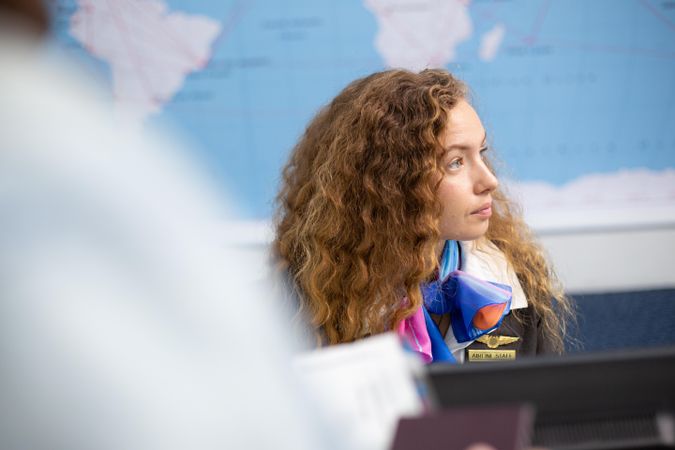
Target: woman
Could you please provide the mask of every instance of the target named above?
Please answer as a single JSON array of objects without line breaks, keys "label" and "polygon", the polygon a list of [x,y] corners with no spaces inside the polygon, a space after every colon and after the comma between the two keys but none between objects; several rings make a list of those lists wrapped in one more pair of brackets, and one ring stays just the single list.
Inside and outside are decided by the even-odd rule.
[{"label": "woman", "polygon": [[562,352],[566,319],[572,310],[541,250],[511,202],[501,192],[490,164],[485,129],[467,99],[467,87],[444,70],[426,70],[418,74],[402,70],[389,70],[354,81],[314,117],[295,148],[283,175],[274,252],[281,268],[287,272],[297,292],[301,315],[310,322],[322,345],[346,342],[394,329],[427,361],[501,359],[550,352]]}]

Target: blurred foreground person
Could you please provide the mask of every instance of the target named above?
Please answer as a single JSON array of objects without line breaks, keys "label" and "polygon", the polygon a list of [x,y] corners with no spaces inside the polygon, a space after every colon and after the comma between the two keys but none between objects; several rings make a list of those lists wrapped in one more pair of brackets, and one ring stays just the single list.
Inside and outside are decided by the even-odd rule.
[{"label": "blurred foreground person", "polygon": [[53,63],[46,63],[39,42],[48,25],[47,16],[40,3],[22,0],[18,2],[0,1],[0,215],[0,359],[3,368],[0,389],[0,448],[61,449],[129,449],[324,448],[323,435],[309,407],[303,402],[286,365],[290,345],[273,312],[262,303],[270,295],[264,286],[247,283],[264,264],[242,263],[236,248],[225,246],[222,227],[213,227],[225,218],[210,190],[178,153],[113,127],[105,109],[91,100],[99,95],[87,88],[87,82]]}]

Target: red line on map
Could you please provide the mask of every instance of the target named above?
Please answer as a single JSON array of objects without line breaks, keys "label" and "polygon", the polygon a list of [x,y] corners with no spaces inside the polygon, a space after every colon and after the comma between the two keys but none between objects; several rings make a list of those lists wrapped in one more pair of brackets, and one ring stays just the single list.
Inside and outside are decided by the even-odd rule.
[{"label": "red line on map", "polygon": [[161,20],[157,21],[152,17],[148,15],[147,11],[139,6],[135,0],[126,0],[126,3],[137,10],[148,18],[153,19],[154,24],[159,31],[175,45],[176,50],[184,56],[192,61],[199,66],[204,66],[204,61],[191,51],[192,50],[185,42],[182,38],[174,33],[174,30],[169,27],[166,22]]},{"label": "red line on map", "polygon": [[669,28],[675,31],[675,23],[672,21],[660,11],[653,6],[649,1],[645,0],[641,0],[640,3]]},{"label": "red line on map", "polygon": [[[82,6],[76,22],[86,21],[83,25],[83,33],[87,36],[83,45],[90,53],[95,54],[95,40],[97,33],[96,27],[97,21],[93,19],[98,17],[98,22],[109,19],[117,30],[123,43],[124,49],[134,67],[137,77],[141,84],[148,93],[152,93],[148,75],[144,72],[143,67],[147,67],[147,62],[141,60],[140,55],[134,51],[137,47],[131,39],[135,35],[139,35],[135,31],[150,33],[146,40],[138,42],[144,45],[148,44],[147,40],[157,40],[158,45],[171,45],[175,51],[175,56],[181,55],[200,68],[205,68],[211,59],[214,48],[233,30],[243,14],[254,1],[237,1],[224,21],[220,34],[213,39],[211,49],[202,56],[197,55],[181,35],[181,30],[174,29],[160,19],[165,16],[152,17],[147,10],[139,6],[138,0],[126,0],[126,2],[104,0],[78,0]],[[185,73],[185,62],[170,57],[170,53],[158,51],[152,54],[154,61],[163,63],[164,67]],[[149,21],[150,27],[146,24],[136,23],[134,16],[144,15]],[[139,14],[120,16],[120,10],[134,8]],[[104,1],[107,6],[100,5]]]},{"label": "red line on map", "polygon": [[[623,47],[606,44],[597,44],[586,42],[565,41],[557,40],[541,40],[540,35],[545,15],[550,7],[550,1],[541,8],[533,26],[533,33],[527,34],[498,17],[493,11],[485,10],[481,10],[477,13],[483,18],[491,21],[505,23],[509,33],[514,34],[529,45],[536,43],[543,45],[549,45],[556,48],[563,48],[587,51],[607,53],[616,53],[636,55],[647,57],[667,58],[668,59],[675,58],[675,52],[655,49]],[[664,21],[667,26],[671,28],[675,28],[675,24],[671,22],[651,5],[647,0],[640,0],[646,8],[660,19]],[[536,32],[536,36],[532,35]]]},{"label": "red line on map", "polygon": [[390,12],[382,9],[379,10],[379,15],[383,20],[387,20],[391,23],[395,23],[395,28],[408,44],[412,47],[421,51],[421,50],[426,49],[424,45],[404,30],[408,27],[401,26],[394,20],[392,18]]},{"label": "red line on map", "polygon": [[83,35],[81,44],[89,53],[94,53],[95,45],[93,45],[93,31],[91,27],[91,22],[86,19],[92,16],[92,12],[93,8],[90,2],[82,0],[80,8],[76,13],[71,16],[70,21],[71,28],[81,27]]},{"label": "red line on map", "polygon": [[494,22],[499,22],[506,25],[507,30],[510,34],[514,34],[523,41],[528,34],[518,27],[514,26],[498,17],[497,15],[489,11],[482,10],[477,13],[477,14],[487,21]]},{"label": "red line on map", "polygon": [[215,49],[219,45],[220,45],[224,38],[228,36],[235,27],[246,10],[252,4],[256,2],[252,1],[238,1],[232,8],[226,19],[223,21],[224,25],[220,34],[214,41],[212,48]]},{"label": "red line on map", "polygon": [[558,48],[563,48],[606,53],[613,53],[637,55],[641,56],[652,57],[666,58],[668,59],[675,58],[675,51],[662,51],[650,49],[640,48],[623,47],[603,44],[594,44],[581,42],[565,41],[542,41],[542,44],[549,45]]},{"label": "red line on map", "polygon": [[[438,67],[442,66],[441,62],[442,60],[441,56],[442,52],[438,52],[432,55],[428,63],[431,67]],[[459,3],[463,4],[466,9],[468,15],[469,0],[455,0]],[[440,22],[444,24],[452,13],[453,12],[448,11],[448,13]],[[438,40],[441,40],[442,36],[438,36]]]},{"label": "red line on map", "polygon": [[530,34],[523,39],[524,42],[529,45],[532,45],[536,43],[539,37],[540,32],[551,5],[551,0],[546,0],[543,4],[538,13],[533,24]]},{"label": "red line on map", "polygon": [[143,72],[141,62],[139,56],[134,52],[133,47],[128,41],[128,31],[125,24],[111,7],[110,0],[105,0],[109,11],[113,21],[120,34],[123,44],[128,55],[132,62],[139,81],[142,87],[148,95],[148,98],[152,99],[155,101],[150,83],[145,73]]},{"label": "red line on map", "polygon": [[[84,24],[84,28],[83,32],[86,37],[86,41],[88,44],[88,48],[86,44],[85,47],[89,51],[93,53],[95,47],[94,36],[94,31],[92,25],[92,20],[85,20]],[[83,3],[82,8],[82,14],[90,17],[93,16],[94,6],[88,1]]]}]

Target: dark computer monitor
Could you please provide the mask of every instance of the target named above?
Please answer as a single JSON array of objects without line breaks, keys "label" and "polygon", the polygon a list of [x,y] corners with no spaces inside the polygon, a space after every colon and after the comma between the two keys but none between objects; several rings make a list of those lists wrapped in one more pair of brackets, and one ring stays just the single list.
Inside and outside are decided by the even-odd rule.
[{"label": "dark computer monitor", "polygon": [[460,365],[431,365],[428,370],[430,386],[440,408],[526,403],[535,408],[535,423],[532,444],[537,447],[560,449],[668,448],[675,446],[675,347],[627,351],[612,353],[590,353],[556,357],[542,357],[510,362],[489,362]]}]

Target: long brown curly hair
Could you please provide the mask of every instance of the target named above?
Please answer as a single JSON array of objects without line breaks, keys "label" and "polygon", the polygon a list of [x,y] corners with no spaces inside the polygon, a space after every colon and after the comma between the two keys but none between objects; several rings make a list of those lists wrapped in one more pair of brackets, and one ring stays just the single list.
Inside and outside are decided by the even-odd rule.
[{"label": "long brown curly hair", "polygon": [[[447,112],[468,95],[465,85],[446,71],[430,70],[414,73],[404,70],[388,70],[354,81],[316,115],[295,147],[283,174],[282,186],[279,194],[273,255],[280,269],[287,272],[299,295],[299,314],[311,323],[321,343],[333,344],[347,342],[391,329],[422,306],[421,284],[431,278],[437,265],[441,205],[436,196],[445,151],[439,140],[447,120]],[[517,274],[529,302],[540,316],[544,329],[558,351],[562,351],[566,319],[572,311],[556,277],[517,209],[500,190],[493,194],[493,215],[486,235],[505,255]]]}]

